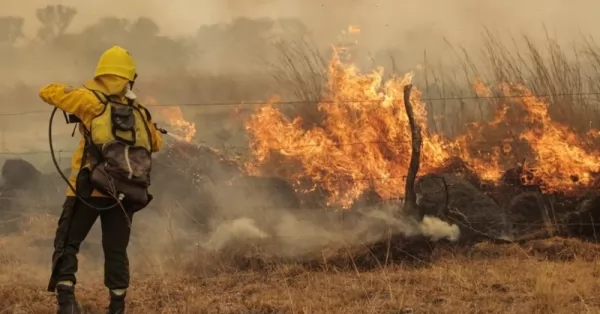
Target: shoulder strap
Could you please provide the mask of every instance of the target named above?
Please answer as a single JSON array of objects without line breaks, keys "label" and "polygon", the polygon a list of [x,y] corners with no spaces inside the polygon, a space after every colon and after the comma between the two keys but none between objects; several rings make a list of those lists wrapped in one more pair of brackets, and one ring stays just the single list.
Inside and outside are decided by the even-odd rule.
[{"label": "shoulder strap", "polygon": [[152,120],[151,114],[150,114],[149,110],[142,105],[135,99],[132,102],[133,107],[140,112],[140,114],[144,115],[145,117],[144,126],[148,136],[150,146],[153,146],[154,140],[154,135],[151,131],[149,125]]},{"label": "shoulder strap", "polygon": [[152,117],[150,111],[146,108],[142,106],[142,108],[143,108],[146,115],[147,120],[148,122],[152,121]]},{"label": "shoulder strap", "polygon": [[135,107],[141,109],[140,112],[143,111],[144,114],[147,121],[148,122],[152,121],[152,117],[150,112],[146,107],[141,104],[136,100],[134,100]]},{"label": "shoulder strap", "polygon": [[107,105],[108,103],[108,97],[104,94],[95,90],[89,89],[87,90],[89,90],[95,95],[102,104]]},{"label": "shoulder strap", "polygon": [[[83,135],[85,142],[84,151],[84,155],[82,159],[82,166],[87,159],[88,155],[93,156],[98,163],[102,160],[102,153],[99,147],[93,144],[91,136],[91,129],[88,129],[82,122],[81,125],[83,131]],[[103,93],[90,89],[86,87],[89,91],[93,93],[104,106],[103,110],[95,117],[97,117],[101,115],[105,112],[109,102],[108,97]]]}]

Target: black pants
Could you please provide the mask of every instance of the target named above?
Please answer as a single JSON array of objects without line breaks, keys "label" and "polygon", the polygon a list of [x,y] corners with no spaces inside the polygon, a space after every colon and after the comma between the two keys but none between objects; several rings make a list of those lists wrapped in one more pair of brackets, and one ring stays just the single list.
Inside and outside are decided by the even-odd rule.
[{"label": "black pants", "polygon": [[[77,255],[81,244],[85,239],[99,215],[100,216],[102,233],[102,243],[104,254],[104,285],[110,289],[125,289],[129,287],[129,262],[127,254],[127,247],[129,242],[133,212],[124,205],[125,210],[120,206],[105,210],[97,210],[89,207],[74,197],[67,197],[59,220],[54,243],[53,266],[52,276],[48,289],[50,291],[54,291],[56,283],[60,281],[71,281],[76,284],[76,273],[78,269]],[[108,207],[116,203],[113,198],[91,197],[85,199],[88,204],[98,208]]]}]

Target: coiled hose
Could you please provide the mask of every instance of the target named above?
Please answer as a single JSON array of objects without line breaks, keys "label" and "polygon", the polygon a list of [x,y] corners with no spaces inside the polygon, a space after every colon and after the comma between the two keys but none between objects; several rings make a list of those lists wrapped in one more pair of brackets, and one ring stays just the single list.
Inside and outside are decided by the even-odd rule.
[{"label": "coiled hose", "polygon": [[120,201],[115,197],[116,203],[110,206],[106,207],[97,207],[90,204],[82,197],[71,183],[69,179],[62,171],[55,155],[52,136],[52,130],[53,122],[55,114],[58,109],[59,108],[55,107],[51,113],[49,120],[48,135],[50,152],[53,163],[56,169],[61,177],[67,184],[69,188],[73,191],[75,195],[78,199],[80,201],[85,205],[91,208],[98,210],[106,210],[114,208],[119,206]]}]

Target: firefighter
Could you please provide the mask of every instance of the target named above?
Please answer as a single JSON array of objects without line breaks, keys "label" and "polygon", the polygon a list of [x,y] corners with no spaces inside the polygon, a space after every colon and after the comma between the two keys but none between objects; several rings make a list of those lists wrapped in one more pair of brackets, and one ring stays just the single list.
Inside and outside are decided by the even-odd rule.
[{"label": "firefighter", "polygon": [[130,279],[127,249],[130,237],[132,217],[135,212],[146,207],[153,197],[147,192],[150,184],[151,155],[162,148],[162,136],[147,109],[137,102],[135,94],[131,90],[137,76],[135,61],[126,49],[115,45],[103,53],[98,62],[93,79],[84,84],[82,88],[73,88],[63,84],[51,84],[41,89],[39,94],[43,101],[77,117],[81,140],[72,157],[72,167],[63,208],[56,231],[52,261],[52,274],[47,290],[57,293],[58,313],[81,313],[75,297],[76,274],[78,267],[77,255],[80,247],[94,223],[100,216],[104,257],[104,284],[109,290],[110,303],[108,313],[125,313],[125,298]]}]

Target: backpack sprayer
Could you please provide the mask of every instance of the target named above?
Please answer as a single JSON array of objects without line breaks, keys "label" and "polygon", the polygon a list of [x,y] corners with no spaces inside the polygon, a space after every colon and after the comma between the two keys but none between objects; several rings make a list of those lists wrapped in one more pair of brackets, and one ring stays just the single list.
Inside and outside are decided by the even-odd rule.
[{"label": "backpack sprayer", "polygon": [[[68,186],[74,193],[78,200],[88,207],[98,210],[105,210],[113,208],[119,205],[119,203],[106,207],[100,208],[93,206],[87,202],[85,200],[71,183],[68,177],[64,173],[61,169],[55,154],[53,143],[52,132],[53,121],[58,108],[54,107],[49,118],[48,136],[50,152],[53,163],[55,167],[62,179],[66,182]],[[72,114],[63,111],[63,115],[67,124],[76,124],[73,130],[72,136],[74,135],[77,125],[82,122],[79,118]],[[169,135],[174,138],[178,140],[182,140],[183,139],[173,134],[169,134],[165,129],[161,128],[154,124],[157,130],[162,134]]]},{"label": "backpack sprayer", "polygon": [[[56,157],[53,143],[52,132],[52,128],[55,115],[58,108],[54,107],[49,118],[48,129],[48,136],[50,152],[53,163],[56,169],[63,180],[74,193],[78,201],[90,208],[98,210],[106,210],[114,208],[121,205],[120,200],[116,197],[116,203],[110,206],[101,208],[89,204],[79,193],[61,169]],[[55,261],[53,259],[52,275],[48,285],[48,291],[52,292],[55,290],[57,282],[55,274],[60,260],[64,254],[66,245],[71,227],[73,214],[70,214],[66,232],[64,234],[60,239],[62,248],[62,251]],[[73,135],[74,135],[77,124],[83,122],[74,115],[63,111],[63,115],[67,124],[75,124],[73,131]],[[169,133],[165,130],[155,125],[156,129],[163,134],[167,134]],[[177,137],[172,135],[173,137],[177,139]]]}]

